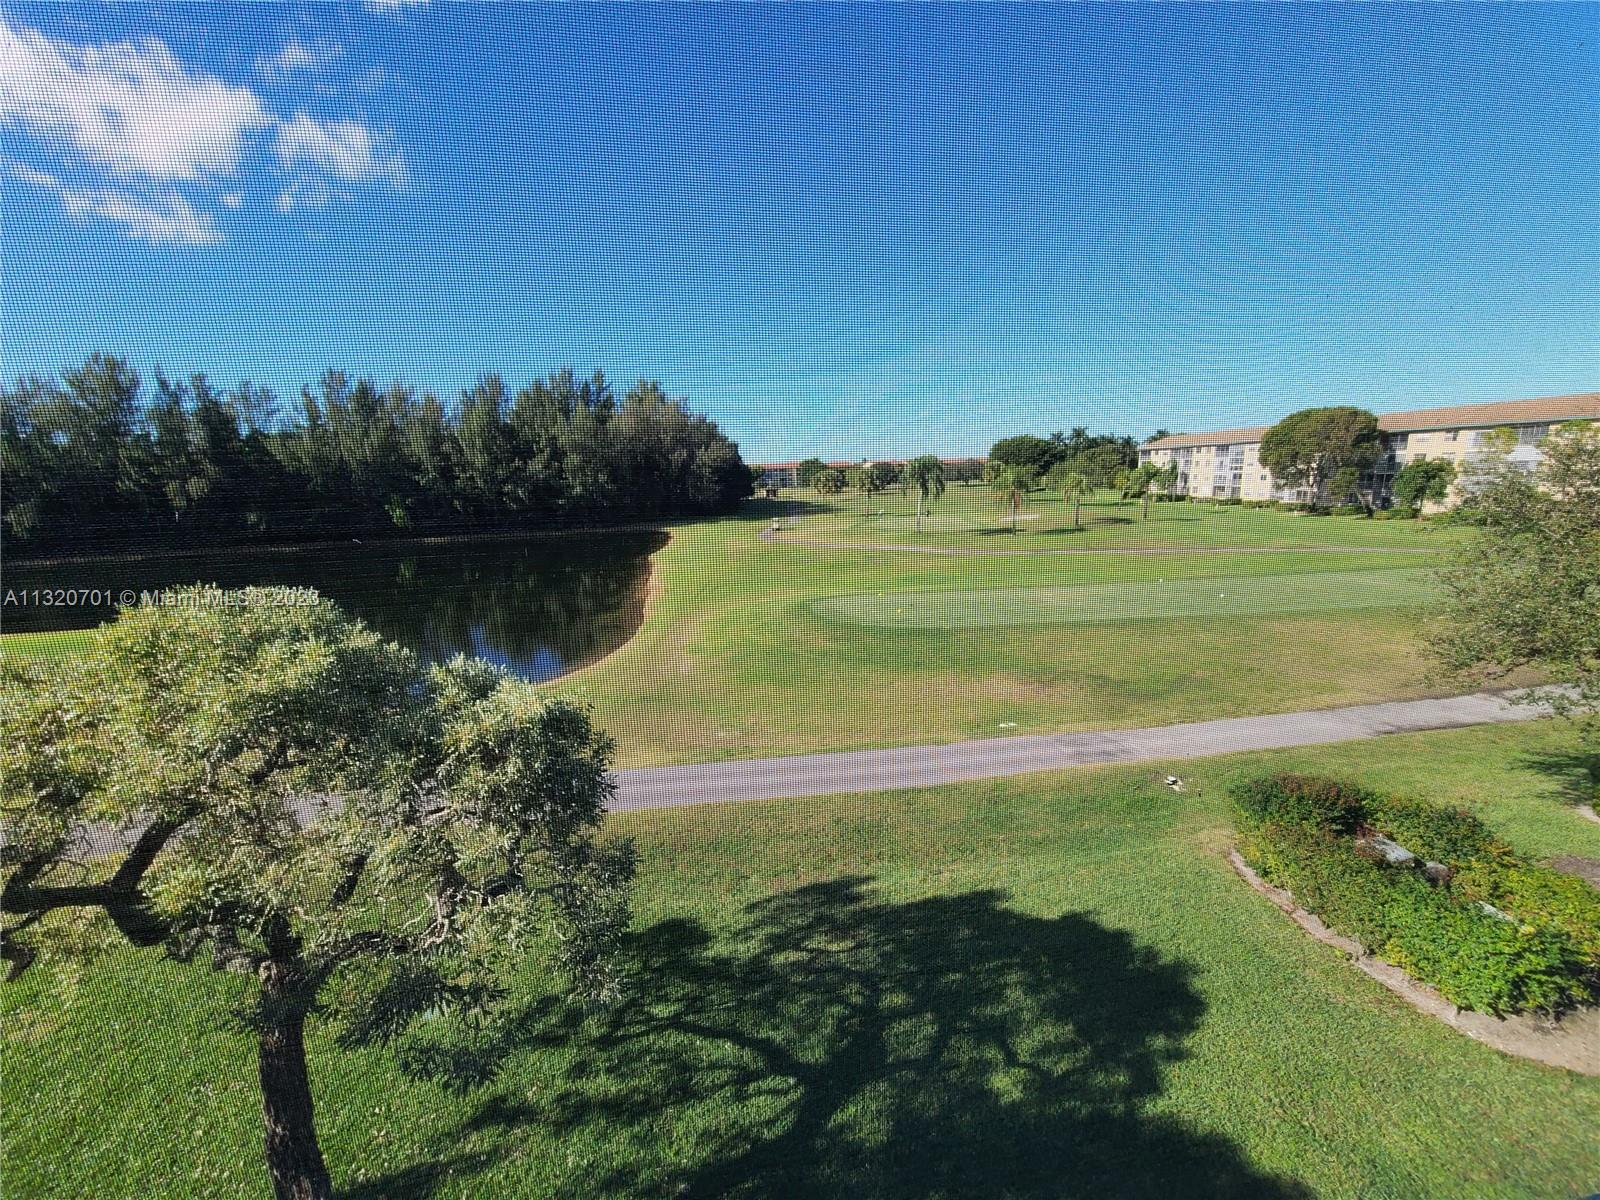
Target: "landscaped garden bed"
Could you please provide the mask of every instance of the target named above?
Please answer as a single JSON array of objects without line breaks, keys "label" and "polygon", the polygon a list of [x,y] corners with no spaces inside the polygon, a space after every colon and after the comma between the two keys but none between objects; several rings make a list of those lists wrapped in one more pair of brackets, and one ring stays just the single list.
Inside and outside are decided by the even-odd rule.
[{"label": "landscaped garden bed", "polygon": [[1362,955],[1373,955],[1398,968],[1456,1008],[1500,1018],[1525,1013],[1545,1023],[1600,1000],[1600,892],[1586,881],[1537,864],[1518,854],[1471,814],[1361,789],[1327,779],[1282,774],[1243,783],[1232,792],[1241,859],[1268,885],[1273,885]]}]

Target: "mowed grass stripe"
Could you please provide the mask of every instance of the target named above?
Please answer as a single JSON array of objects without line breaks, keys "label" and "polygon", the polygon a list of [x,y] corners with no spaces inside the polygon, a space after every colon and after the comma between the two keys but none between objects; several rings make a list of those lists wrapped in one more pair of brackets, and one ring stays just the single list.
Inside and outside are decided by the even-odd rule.
[{"label": "mowed grass stripe", "polygon": [[1230,576],[1050,587],[851,594],[814,599],[809,608],[823,618],[886,628],[949,629],[1049,624],[1095,624],[1120,621],[1324,612],[1419,605],[1435,594],[1431,571],[1423,569],[1389,569],[1372,571]]}]

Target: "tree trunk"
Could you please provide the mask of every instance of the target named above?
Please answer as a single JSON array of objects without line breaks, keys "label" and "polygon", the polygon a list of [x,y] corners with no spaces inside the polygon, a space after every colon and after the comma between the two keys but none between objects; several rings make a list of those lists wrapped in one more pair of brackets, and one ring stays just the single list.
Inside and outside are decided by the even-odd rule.
[{"label": "tree trunk", "polygon": [[[331,1200],[331,1181],[321,1153],[316,1132],[304,1043],[304,1013],[298,1006],[282,1004],[281,984],[271,974],[262,982],[267,995],[267,1020],[259,1034],[259,1067],[267,1167],[276,1200]],[[282,970],[270,965],[263,971]]]},{"label": "tree trunk", "polygon": [[1081,523],[1080,519],[1081,501],[1075,498],[1074,503],[1074,528],[1079,527]]},{"label": "tree trunk", "polygon": [[922,529],[922,521],[924,497],[920,492],[917,503],[916,518],[916,530],[920,533]]}]

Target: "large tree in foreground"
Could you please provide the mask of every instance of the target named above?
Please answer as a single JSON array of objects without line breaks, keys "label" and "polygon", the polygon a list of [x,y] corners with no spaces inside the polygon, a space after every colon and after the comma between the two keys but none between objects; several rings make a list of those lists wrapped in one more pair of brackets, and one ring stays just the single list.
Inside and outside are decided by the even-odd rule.
[{"label": "large tree in foreground", "polygon": [[1361,473],[1371,466],[1381,454],[1382,447],[1377,420],[1371,412],[1349,406],[1302,409],[1284,418],[1263,436],[1259,451],[1260,462],[1271,471],[1279,487],[1306,488],[1318,501],[1331,489],[1344,489],[1347,495],[1354,490]]},{"label": "large tree in foreground", "polygon": [[946,488],[944,466],[935,455],[923,455],[909,461],[901,475],[902,485],[915,489],[917,493],[916,520],[916,531],[921,532],[925,505],[930,498],[936,499],[944,494]]},{"label": "large tree in foreground", "polygon": [[551,700],[484,663],[462,660],[430,669],[325,602],[277,589],[252,589],[229,598],[192,588],[169,604],[131,609],[95,633],[80,663],[52,674],[8,664],[0,675],[0,750],[6,837],[0,898],[10,975],[84,958],[121,942],[244,975],[252,982],[242,1019],[257,1041],[267,1172],[280,1200],[323,1200],[332,1190],[317,1139],[305,1045],[307,1018],[326,1012],[353,1042],[394,1041],[420,1016],[492,1013],[504,974],[541,948],[577,994],[601,1002],[619,991],[613,957],[628,921],[633,848],[597,838],[609,792],[610,741],[571,703]]},{"label": "large tree in foreground", "polygon": [[1531,475],[1502,457],[1478,466],[1468,503],[1478,511],[1483,522],[1440,574],[1445,596],[1430,638],[1432,651],[1453,675],[1478,682],[1499,679],[1519,668],[1533,667],[1555,686],[1536,689],[1530,698],[1552,704],[1557,711],[1584,716],[1589,737],[1596,740],[1600,695],[1600,424],[1579,422],[1565,425],[1544,440],[1542,462]]}]

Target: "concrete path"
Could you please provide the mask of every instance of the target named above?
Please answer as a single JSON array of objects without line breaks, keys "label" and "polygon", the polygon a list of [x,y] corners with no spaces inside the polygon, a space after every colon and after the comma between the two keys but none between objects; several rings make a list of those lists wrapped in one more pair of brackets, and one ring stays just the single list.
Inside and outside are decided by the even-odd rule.
[{"label": "concrete path", "polygon": [[1177,767],[1181,760],[1227,753],[1325,744],[1392,734],[1525,720],[1547,715],[1542,708],[1510,703],[1511,693],[1481,693],[1442,698],[1389,702],[1334,709],[1247,717],[1149,728],[1006,737],[935,745],[620,770],[616,772],[617,794],[613,811],[929,786],[1094,764],[1156,762]]}]

